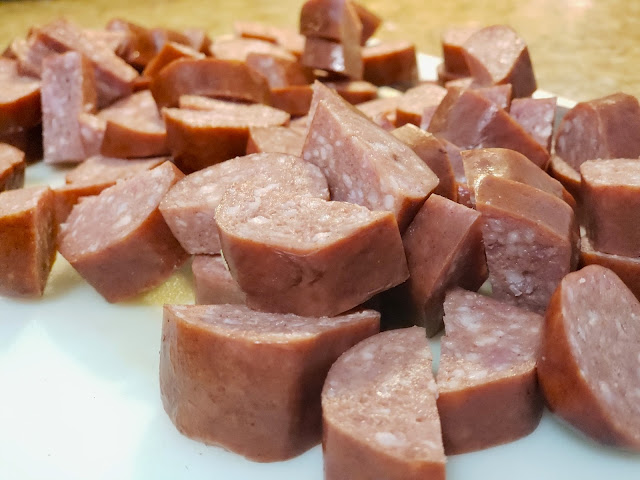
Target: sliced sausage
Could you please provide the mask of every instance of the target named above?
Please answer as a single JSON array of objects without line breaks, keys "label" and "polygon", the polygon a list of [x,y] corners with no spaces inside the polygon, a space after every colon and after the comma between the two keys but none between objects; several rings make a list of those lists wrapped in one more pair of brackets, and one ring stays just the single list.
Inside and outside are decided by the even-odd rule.
[{"label": "sliced sausage", "polygon": [[362,112],[367,117],[377,125],[387,131],[390,131],[396,128],[397,113],[397,109],[399,101],[399,97],[390,97],[388,98],[380,98],[361,103],[356,106],[358,110]]},{"label": "sliced sausage", "polygon": [[320,38],[339,43],[359,46],[362,38],[362,24],[356,8],[350,0],[308,0],[301,6],[299,23],[301,34],[308,38]]},{"label": "sliced sausage", "polygon": [[246,302],[246,296],[229,272],[221,255],[196,255],[193,260],[192,265],[192,271],[194,279],[194,287],[196,300],[196,304],[231,304],[244,305]]},{"label": "sliced sausage", "polygon": [[433,336],[442,329],[443,305],[446,290],[454,286],[459,286],[471,290],[478,290],[487,278],[487,269],[482,238],[482,226],[481,215],[474,210],[437,195],[431,195],[403,235],[403,241],[410,277],[405,283],[387,294],[385,301],[385,315],[388,310],[393,324],[414,324],[426,328],[427,336]]},{"label": "sliced sausage", "polygon": [[640,302],[614,273],[604,267],[592,265],[566,276],[556,290],[546,313],[543,340],[538,366],[539,381],[546,400],[551,410],[582,432],[599,442],[640,451],[640,381],[638,377],[638,364],[640,356]]},{"label": "sliced sausage", "polygon": [[190,438],[209,444],[221,446],[255,461],[266,462],[285,460],[297,456],[321,441],[321,416],[320,396],[324,380],[331,365],[343,352],[363,339],[379,331],[379,314],[371,309],[332,318],[302,317],[289,314],[272,314],[256,312],[240,305],[165,305],[160,358],[160,388],[164,409],[179,431]]},{"label": "sliced sausage", "polygon": [[577,171],[582,163],[588,160],[618,158],[638,158],[640,154],[640,104],[634,96],[621,93],[611,95],[586,102],[579,103],[564,116],[558,128],[555,141],[555,154],[562,158],[570,167]]},{"label": "sliced sausage", "polygon": [[266,152],[275,152],[289,154],[301,157],[306,134],[292,128],[277,126],[270,127],[249,127],[249,136],[246,150],[247,154]]},{"label": "sliced sausage", "polygon": [[294,85],[285,87],[277,88],[272,89],[270,93],[271,103],[273,107],[286,112],[293,116],[307,115],[309,111],[313,95],[313,90],[311,85]]},{"label": "sliced sausage", "polygon": [[41,297],[56,256],[56,244],[57,224],[55,220],[55,202],[53,193],[49,187],[32,187],[0,192],[0,295],[15,297]]},{"label": "sliced sausage", "polygon": [[511,28],[505,25],[494,25],[480,29],[469,36],[463,45],[463,51],[471,76],[481,85],[494,85],[510,83],[513,88],[513,96],[517,98],[530,96],[537,88],[536,81],[527,46],[523,39]]},{"label": "sliced sausage", "polygon": [[478,183],[487,175],[497,176],[532,186],[566,201],[572,208],[576,207],[575,199],[564,189],[561,183],[551,177],[523,155],[513,150],[498,148],[486,148],[482,149],[466,150],[461,152],[466,177],[470,192],[471,201],[475,204],[475,193]]},{"label": "sliced sausage", "polygon": [[302,161],[299,157],[284,154],[264,153],[235,158],[212,166],[190,175],[178,183],[169,191],[160,204],[160,210],[175,236],[189,253],[198,254],[218,254],[221,248],[214,216],[215,210],[227,188],[236,182],[242,182],[254,177],[269,179],[287,186],[298,195],[308,194],[329,200],[329,194],[326,181],[321,172],[314,166]]},{"label": "sliced sausage", "polygon": [[227,188],[216,210],[215,220],[217,224],[223,253],[233,277],[247,295],[247,306],[258,310],[277,312],[289,312],[301,315],[334,316],[356,307],[375,295],[404,281],[408,275],[401,239],[394,216],[390,212],[371,211],[359,205],[307,196],[294,196],[290,188],[285,188],[271,180],[253,177],[250,181]]},{"label": "sliced sausage", "polygon": [[404,84],[410,85],[418,82],[418,73],[416,52],[414,44],[403,41],[395,42],[383,42],[377,45],[363,47],[362,52],[364,67],[363,79],[379,86],[385,85]]},{"label": "sliced sausage", "polygon": [[0,133],[5,133],[20,128],[27,128],[37,125],[41,119],[41,98],[40,83],[37,78],[22,76],[18,73],[18,66],[17,61],[3,58],[0,61]]},{"label": "sliced sausage", "polygon": [[268,86],[263,77],[254,72],[244,63],[235,61],[206,58],[204,59],[179,59],[169,64],[156,75],[151,83],[150,89],[159,107],[172,107],[177,106],[181,95],[197,95],[257,103],[268,103],[269,95]]},{"label": "sliced sausage", "polygon": [[391,480],[417,480],[422,479],[445,480],[445,463],[440,424],[436,406],[436,386],[431,369],[432,357],[423,329],[414,327],[381,333],[361,342],[341,356],[331,368],[322,392],[324,472],[326,480],[353,478],[364,480],[384,479]]},{"label": "sliced sausage", "polygon": [[94,69],[99,107],[105,107],[117,99],[131,94],[133,83],[138,75],[135,69],[128,65],[111,50],[103,44],[90,40],[79,27],[67,20],[58,19],[34,30],[35,34],[44,44],[57,51],[64,52],[71,50],[76,51],[87,57]]},{"label": "sliced sausage", "polygon": [[376,86],[366,81],[359,81],[345,80],[343,81],[332,81],[324,82],[325,85],[334,90],[342,97],[350,103],[354,105],[377,98],[378,90]]},{"label": "sliced sausage", "polygon": [[427,130],[438,136],[446,139],[464,149],[496,147],[506,148],[520,152],[544,170],[549,162],[549,153],[504,110],[475,90],[471,89],[450,88],[447,95],[441,102],[431,120]]},{"label": "sliced sausage", "polygon": [[177,166],[185,173],[190,173],[237,156],[245,156],[249,126],[274,126],[288,124],[290,114],[264,105],[249,105],[204,99],[200,103],[207,101],[213,109],[186,109],[164,108],[163,115],[167,132],[167,144]]},{"label": "sliced sausage", "polygon": [[323,70],[343,76],[353,80],[361,80],[363,77],[363,60],[361,50],[359,44],[350,44],[340,43],[322,38],[307,37],[303,54],[301,58],[301,64],[306,67]]},{"label": "sliced sausage", "polygon": [[392,134],[412,149],[438,177],[439,182],[433,193],[437,194],[455,201],[457,200],[457,192],[456,181],[447,150],[443,144],[431,134],[420,129],[411,123],[391,131]]},{"label": "sliced sausage", "polygon": [[310,70],[304,68],[293,55],[288,55],[286,58],[280,55],[275,55],[270,53],[250,52],[246,57],[246,62],[249,67],[266,79],[270,89],[278,88],[282,88],[295,85],[305,85],[309,84],[314,80]]},{"label": "sliced sausage", "polygon": [[495,300],[472,292],[455,289],[447,293],[444,308],[445,335],[441,342],[441,353],[437,379],[439,393],[437,403],[441,421],[445,454],[451,455],[484,449],[493,446],[510,442],[529,434],[538,426],[542,415],[544,402],[536,378],[536,366],[541,344],[544,318],[540,315]]},{"label": "sliced sausage", "polygon": [[147,28],[137,24],[118,18],[114,18],[107,23],[106,28],[107,31],[124,33],[127,37],[127,41],[120,54],[126,62],[138,69],[143,69],[152,59],[157,53],[155,43],[151,31]]},{"label": "sliced sausage", "polygon": [[149,78],[154,78],[165,66],[174,61],[183,58],[204,58],[204,54],[188,46],[173,42],[166,42],[162,48],[147,64],[142,72],[143,75]]},{"label": "sliced sausage", "polygon": [[281,46],[299,58],[303,53],[305,37],[296,31],[258,22],[237,21],[233,23],[233,28],[236,35],[246,38],[254,38],[271,42]]},{"label": "sliced sausage", "polygon": [[246,62],[249,54],[254,53],[266,54],[270,56],[288,60],[295,61],[296,57],[285,49],[271,42],[261,40],[230,36],[225,36],[215,40],[210,47],[210,53],[213,57],[224,60],[234,60],[242,62]]},{"label": "sliced sausage", "polygon": [[96,196],[86,198],[75,206],[60,230],[59,241],[59,251],[80,274],[89,283],[109,302],[116,302],[131,298],[160,284],[188,259],[188,255],[173,236],[158,209],[160,201],[173,184],[183,177],[182,173],[168,161],[151,170],[142,172],[131,178],[117,183]]},{"label": "sliced sausage", "polygon": [[[374,124],[334,92],[316,82],[313,89],[324,99],[319,102],[312,119],[303,151],[303,158],[320,167],[327,178],[333,199],[356,203],[372,209],[392,211],[402,232],[428,196],[437,187],[438,178],[411,149],[395,137]],[[371,155],[372,149],[377,155]]]},{"label": "sliced sausage", "polygon": [[586,234],[582,234],[580,246],[580,266],[595,265],[599,265],[611,270],[619,277],[638,299],[640,299],[640,258],[608,254],[601,252],[595,250]]},{"label": "sliced sausage", "polygon": [[382,23],[382,19],[377,15],[360,3],[353,1],[352,4],[362,24],[361,40],[360,41],[361,45],[365,45],[368,39],[373,36],[373,35]]},{"label": "sliced sausage", "polygon": [[163,120],[159,113],[152,94],[146,89],[118,101],[109,107],[100,111],[98,117],[106,122],[106,127],[101,147],[100,153],[105,156],[120,158],[141,158],[168,155],[169,151],[167,144],[167,134]]},{"label": "sliced sausage", "polygon": [[580,167],[581,179],[581,196],[583,203],[587,233],[595,250],[605,253],[633,257],[640,257],[640,179],[640,159],[610,159],[584,162]]},{"label": "sliced sausage", "polygon": [[475,27],[467,27],[457,26],[446,29],[442,34],[441,39],[443,58],[443,65],[445,73],[466,77],[471,75],[463,50],[463,46],[467,39],[479,29]]},{"label": "sliced sausage", "polygon": [[552,155],[550,159],[548,171],[553,178],[557,179],[579,204],[581,204],[581,180],[580,173],[560,157],[557,155]]},{"label": "sliced sausage", "polygon": [[444,97],[446,96],[447,90],[438,85],[426,83],[412,88],[408,90],[399,98],[396,115],[396,125],[400,127],[408,123],[419,126],[424,122],[428,124],[433,114]]},{"label": "sliced sausage", "polygon": [[61,223],[67,218],[73,207],[82,197],[96,195],[116,183],[116,181],[129,178],[144,170],[149,170],[163,163],[168,158],[155,158],[134,160],[105,157],[98,155],[89,158],[80,164],[66,175],[66,184],[54,189],[56,197],[56,218]]},{"label": "sliced sausage", "polygon": [[71,162],[79,162],[94,154],[98,153],[87,135],[83,135],[81,115],[95,113],[97,100],[96,86],[92,65],[81,53],[71,51],[64,54],[48,56],[43,62],[42,81],[42,93],[43,141],[45,161],[50,163]]},{"label": "sliced sausage", "polygon": [[512,101],[509,111],[510,114],[537,142],[550,152],[556,114],[557,100],[556,96],[549,98],[517,98]]},{"label": "sliced sausage", "polygon": [[578,234],[573,210],[568,204],[556,197],[539,189],[503,178],[489,175],[484,177],[476,187],[476,209],[482,213],[483,224],[482,228],[493,298],[540,313],[544,312],[555,289],[563,277],[576,267]]},{"label": "sliced sausage", "polygon": [[0,192],[7,190],[12,190],[24,187],[25,171],[26,165],[24,152],[6,143],[0,143]]}]

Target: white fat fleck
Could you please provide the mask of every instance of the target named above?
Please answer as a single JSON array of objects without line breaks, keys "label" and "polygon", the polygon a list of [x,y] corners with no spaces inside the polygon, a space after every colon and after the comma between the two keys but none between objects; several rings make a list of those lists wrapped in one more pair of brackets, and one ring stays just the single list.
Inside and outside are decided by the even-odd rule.
[{"label": "white fat fleck", "polygon": [[480,361],[481,358],[479,354],[477,353],[467,353],[465,356],[466,360],[470,362],[476,363]]},{"label": "white fat fleck", "polygon": [[303,155],[303,159],[306,161],[309,161],[311,159],[311,155],[309,151],[305,151]]},{"label": "white fat fleck", "polygon": [[322,242],[329,238],[331,234],[330,232],[318,232],[312,237],[312,241],[315,242]]},{"label": "white fat fleck", "polygon": [[375,346],[370,346],[370,347],[362,349],[360,353],[361,358],[366,361],[370,361],[374,359],[375,358],[374,351],[375,350]]},{"label": "white fat fleck", "polygon": [[524,288],[524,278],[522,274],[514,270],[507,270],[505,273],[506,280],[509,285],[509,291],[517,297],[523,294]]},{"label": "white fat fleck", "polygon": [[478,370],[473,372],[472,372],[467,375],[467,378],[471,380],[481,380],[487,377],[488,374],[486,370]]},{"label": "white fat fleck", "polygon": [[515,243],[519,241],[520,240],[520,236],[519,232],[514,230],[514,231],[509,232],[507,236],[507,241],[510,243]]},{"label": "white fat fleck", "polygon": [[488,336],[484,336],[484,337],[477,338],[474,342],[475,346],[482,347],[496,343],[498,339],[495,337]]},{"label": "white fat fleck", "polygon": [[602,381],[599,381],[599,388],[606,402],[610,404],[615,400],[615,397],[609,386],[606,382]]},{"label": "white fat fleck", "polygon": [[584,278],[580,278],[578,281],[579,284],[583,284],[586,283],[586,279]]},{"label": "white fat fleck", "polygon": [[406,441],[399,438],[394,434],[390,432],[377,432],[375,435],[375,440],[380,444],[385,447],[400,447],[405,445]]},{"label": "white fat fleck", "polygon": [[599,322],[599,316],[594,312],[593,311],[589,311],[587,312],[588,320],[588,324],[592,326]]},{"label": "white fat fleck", "polygon": [[384,208],[388,210],[392,210],[394,206],[394,197],[391,195],[385,195],[383,202]]},{"label": "white fat fleck", "polygon": [[260,215],[249,219],[249,222],[253,223],[251,224],[262,225],[266,224],[270,221],[265,217]]},{"label": "white fat fleck", "polygon": [[335,146],[339,148],[340,146],[341,148],[343,144],[341,140],[337,140],[335,143]]},{"label": "white fat fleck", "polygon": [[132,218],[130,214],[129,214],[122,216],[118,221],[113,224],[113,228],[118,229],[123,227],[131,223]]},{"label": "white fat fleck", "polygon": [[368,201],[370,205],[377,205],[379,200],[379,198],[377,192],[373,191],[370,191],[367,195],[367,201]]},{"label": "white fat fleck", "polygon": [[346,187],[350,188],[353,186],[353,182],[350,176],[345,173],[345,174],[342,175],[343,184],[344,183]]}]

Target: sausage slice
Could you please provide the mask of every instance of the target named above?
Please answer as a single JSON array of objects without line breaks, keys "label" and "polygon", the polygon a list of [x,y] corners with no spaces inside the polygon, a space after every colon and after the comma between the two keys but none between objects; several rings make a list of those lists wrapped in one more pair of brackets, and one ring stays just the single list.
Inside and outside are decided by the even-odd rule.
[{"label": "sausage slice", "polygon": [[257,312],[240,305],[165,305],[160,358],[160,387],[164,409],[179,431],[190,438],[209,444],[221,446],[256,461],[267,462],[290,459],[319,443],[321,439],[321,417],[320,396],[324,380],[331,365],[343,352],[361,340],[379,332],[379,314],[371,309],[332,318],[302,317],[290,314],[272,314]]},{"label": "sausage slice", "polygon": [[21,188],[24,186],[25,171],[26,165],[24,152],[6,143],[0,143],[0,192],[7,190],[11,190]]},{"label": "sausage slice", "polygon": [[613,272],[601,266],[591,265],[566,276],[557,288],[546,312],[544,333],[538,367],[539,381],[546,400],[551,410],[575,427],[599,442],[640,451],[640,381],[638,377],[638,365],[640,357],[640,302]]},{"label": "sausage slice", "polygon": [[160,201],[172,185],[184,175],[168,161],[151,170],[143,172],[102,191],[99,195],[86,198],[75,206],[60,230],[59,241],[59,251],[80,274],[88,282],[109,302],[115,302],[131,298],[160,284],[188,259],[188,255],[173,236],[158,209]]},{"label": "sausage slice", "polygon": [[246,296],[229,272],[221,255],[196,255],[193,260],[192,265],[192,270],[194,278],[194,285],[196,301],[197,304],[240,304],[244,305],[246,302]]},{"label": "sausage slice", "polygon": [[478,450],[513,441],[529,434],[537,427],[542,415],[544,402],[536,379],[536,364],[542,338],[543,316],[521,309],[469,291],[454,289],[447,293],[444,308],[445,335],[441,342],[441,353],[437,379],[439,395],[437,402],[441,420],[445,453],[451,455]]},{"label": "sausage slice", "polygon": [[27,128],[39,124],[41,117],[41,101],[40,82],[36,78],[19,75],[17,61],[3,58],[0,61],[0,133],[9,132],[18,128]]},{"label": "sausage slice", "polygon": [[436,406],[437,389],[431,369],[432,357],[423,328],[414,327],[381,333],[363,341],[343,354],[330,369],[322,393],[324,470],[326,480],[353,478],[364,480],[421,480],[425,479],[444,480],[446,459],[443,450],[440,423]]}]

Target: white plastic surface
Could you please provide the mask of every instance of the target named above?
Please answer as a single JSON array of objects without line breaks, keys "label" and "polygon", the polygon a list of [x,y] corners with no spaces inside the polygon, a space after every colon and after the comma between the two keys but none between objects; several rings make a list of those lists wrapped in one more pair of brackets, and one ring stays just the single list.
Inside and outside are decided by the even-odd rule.
[{"label": "white plastic surface", "polygon": [[[203,446],[180,435],[163,412],[158,387],[158,354],[160,342],[161,306],[136,303],[110,305],[96,293],[59,257],[44,298],[36,301],[16,301],[0,297],[0,479],[126,480],[130,479],[319,480],[323,478],[321,448],[317,447],[292,461],[270,464],[253,463],[219,448]],[[447,468],[448,480],[569,480],[636,480],[640,478],[640,455],[595,445],[556,420],[547,412],[537,430],[529,436],[512,444],[450,458]],[[62,174],[40,164],[27,170],[30,183],[61,182]],[[432,72],[437,60],[421,57],[423,73]]]}]

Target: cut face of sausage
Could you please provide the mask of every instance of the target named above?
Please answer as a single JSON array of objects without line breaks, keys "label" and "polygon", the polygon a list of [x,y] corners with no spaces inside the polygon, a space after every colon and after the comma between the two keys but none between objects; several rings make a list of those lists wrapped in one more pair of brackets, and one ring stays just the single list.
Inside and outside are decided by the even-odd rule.
[{"label": "cut face of sausage", "polygon": [[513,96],[516,98],[529,96],[536,90],[537,86],[527,46],[522,38],[512,29],[505,25],[495,25],[480,29],[469,36],[463,45],[463,51],[471,76],[481,85],[494,85],[510,83],[513,88]]},{"label": "cut face of sausage", "polygon": [[445,336],[441,340],[441,355],[437,379],[439,394],[437,403],[442,425],[444,447],[447,455],[456,454],[478,450],[513,441],[530,433],[537,427],[543,412],[543,401],[536,378],[536,364],[542,338],[543,316],[508,305],[472,292],[455,289],[447,293],[444,305]]},{"label": "cut face of sausage", "polygon": [[553,293],[562,278],[576,266],[578,233],[572,208],[563,201],[552,195],[530,186],[499,177],[488,175],[476,187],[476,209],[483,214],[483,237],[493,295],[496,299],[540,313],[544,312]]},{"label": "cut face of sausage", "polygon": [[559,181],[564,187],[574,198],[581,205],[581,178],[579,172],[557,155],[552,155],[549,164],[549,172],[551,176]]},{"label": "cut face of sausage", "polygon": [[635,97],[622,93],[618,93],[590,101],[579,103],[565,115],[558,128],[555,143],[555,154],[560,157],[570,166],[577,171],[582,163],[589,160],[619,158],[638,158],[640,154],[640,105]]},{"label": "cut face of sausage", "polygon": [[12,190],[24,187],[24,177],[26,165],[24,152],[8,144],[0,143],[0,192],[7,190]]},{"label": "cut face of sausage", "polygon": [[550,409],[575,427],[600,442],[640,451],[640,381],[638,377],[638,367],[640,355],[640,303],[619,278],[612,271],[600,266],[592,265],[566,276],[554,294],[545,317],[545,328],[538,367],[540,385]]},{"label": "cut face of sausage", "polygon": [[102,191],[99,195],[86,198],[75,206],[60,230],[59,241],[59,251],[80,274],[108,301],[115,302],[131,298],[160,284],[188,259],[188,255],[173,236],[158,209],[160,201],[173,184],[183,177],[182,173],[168,161],[151,170],[143,172]]},{"label": "cut face of sausage", "polygon": [[396,125],[400,127],[408,123],[419,126],[424,122],[428,124],[433,114],[442,100],[447,95],[447,90],[438,85],[432,84],[424,84],[412,88],[406,91],[398,100]]},{"label": "cut face of sausage", "polygon": [[192,263],[192,270],[194,278],[194,284],[196,300],[196,304],[240,304],[244,305],[246,302],[246,297],[229,272],[221,255],[196,255]]},{"label": "cut face of sausage", "polygon": [[86,147],[83,137],[80,117],[83,113],[88,114],[95,112],[97,99],[96,94],[96,86],[93,70],[88,60],[78,52],[68,52],[64,54],[48,56],[43,62],[42,75],[42,93],[43,141],[45,161],[50,163],[69,162],[79,162],[98,152]]},{"label": "cut face of sausage", "polygon": [[141,158],[168,155],[167,136],[165,126],[152,95],[148,90],[143,90],[121,100],[99,112],[98,117],[106,122],[106,126],[100,152],[103,156],[121,158]]},{"label": "cut face of sausage", "polygon": [[363,77],[363,61],[361,51],[359,44],[348,44],[340,43],[322,38],[307,37],[303,54],[301,58],[301,64],[306,67],[323,70],[344,76],[353,80],[361,80]]},{"label": "cut face of sausage", "polygon": [[313,90],[311,85],[296,85],[272,89],[270,93],[271,105],[276,108],[286,112],[293,116],[307,115],[310,107],[313,95]]},{"label": "cut face of sausage", "polygon": [[356,106],[358,110],[362,112],[366,117],[385,130],[390,131],[396,128],[397,108],[399,101],[399,97],[392,97],[390,98],[380,98],[361,103]]},{"label": "cut face of sausage", "polygon": [[389,315],[396,318],[406,311],[408,317],[405,321],[425,327],[428,336],[434,336],[442,327],[443,305],[446,290],[454,285],[477,291],[487,278],[487,269],[481,232],[482,222],[478,212],[437,195],[431,195],[402,236],[410,277],[407,282],[388,294],[387,301],[391,302],[394,313]]},{"label": "cut face of sausage", "polygon": [[581,193],[586,221],[585,221],[587,233],[595,250],[605,253],[640,258],[640,159],[611,159],[605,160],[587,161],[580,166],[581,180]]},{"label": "cut face of sausage", "polygon": [[249,136],[247,144],[247,154],[266,152],[275,152],[293,155],[301,157],[305,139],[305,135],[299,131],[291,128],[278,126],[270,127],[249,127]]},{"label": "cut face of sausage", "polygon": [[47,46],[61,52],[72,50],[77,52],[89,59],[94,70],[99,107],[104,107],[116,100],[132,93],[133,83],[138,76],[137,71],[121,59],[109,48],[100,42],[91,41],[81,29],[74,24],[64,19],[58,19],[36,29],[34,34]]},{"label": "cut face of sausage", "polygon": [[403,282],[408,276],[405,257],[399,232],[393,215],[388,212],[372,211],[358,205],[306,196],[293,196],[290,188],[284,189],[278,183],[253,177],[251,181],[228,188],[218,206],[215,217],[218,227],[223,254],[233,276],[247,296],[247,305],[257,310],[277,312],[292,312],[300,315],[327,316],[337,315],[361,304],[378,293]]},{"label": "cut face of sausage", "polygon": [[463,50],[463,46],[467,39],[479,29],[475,27],[468,27],[456,26],[445,30],[441,36],[444,65],[444,71],[447,73],[465,77],[470,75],[470,73]]},{"label": "cut face of sausage", "polygon": [[180,241],[184,249],[193,254],[218,254],[221,248],[214,217],[215,211],[226,189],[235,183],[246,181],[254,177],[267,178],[285,185],[298,195],[306,194],[329,200],[329,195],[326,180],[318,168],[303,161],[298,157],[276,153],[264,153],[235,158],[207,168],[188,176],[169,191],[160,204],[160,210],[176,238]]},{"label": "cut face of sausage", "polygon": [[226,448],[255,461],[266,462],[286,460],[303,452],[321,441],[321,417],[320,396],[324,380],[332,363],[348,348],[379,331],[379,314],[371,309],[332,318],[302,317],[289,314],[271,314],[256,312],[240,305],[167,305],[164,309],[163,331],[160,358],[160,388],[165,411],[181,433],[193,439]]},{"label": "cut face of sausage", "polygon": [[413,480],[426,479],[443,480],[445,476],[445,459],[436,402],[437,389],[431,369],[432,358],[423,328],[411,328],[384,332],[363,341],[342,355],[330,369],[322,393],[324,470],[326,480],[357,478],[361,480]]},{"label": "cut face of sausage", "polygon": [[246,62],[249,54],[254,53],[267,54],[270,56],[292,61],[296,60],[295,56],[290,53],[285,49],[271,42],[256,39],[240,38],[232,36],[225,36],[214,41],[210,48],[210,52],[213,57],[224,60],[234,60],[242,62]]},{"label": "cut face of sausage", "polygon": [[321,168],[327,178],[333,199],[356,203],[374,210],[386,210],[394,213],[401,231],[405,229],[426,198],[438,186],[438,178],[410,148],[392,135],[384,131],[366,118],[357,110],[336,94],[317,82],[313,88],[325,99],[319,102],[312,119],[303,151],[303,158]]},{"label": "cut face of sausage", "polygon": [[550,152],[556,114],[557,100],[556,96],[551,98],[517,98],[512,101],[509,111],[510,115],[543,147]]},{"label": "cut face of sausage", "polygon": [[271,89],[280,88],[296,85],[305,85],[309,84],[314,80],[310,70],[303,68],[294,56],[290,55],[287,58],[269,53],[250,52],[247,56],[245,61],[250,68],[265,78],[268,84]]},{"label": "cut face of sausage", "polygon": [[53,193],[48,187],[32,187],[0,192],[0,295],[32,298],[42,296],[50,272],[56,256],[56,244],[57,224],[55,218],[55,201]]},{"label": "cut face of sausage", "polygon": [[308,0],[303,5],[300,12],[300,33],[306,37],[319,38],[333,41],[339,43],[354,45],[359,47],[362,36],[362,24],[353,3],[349,0]]}]

